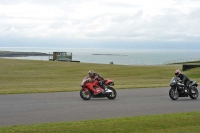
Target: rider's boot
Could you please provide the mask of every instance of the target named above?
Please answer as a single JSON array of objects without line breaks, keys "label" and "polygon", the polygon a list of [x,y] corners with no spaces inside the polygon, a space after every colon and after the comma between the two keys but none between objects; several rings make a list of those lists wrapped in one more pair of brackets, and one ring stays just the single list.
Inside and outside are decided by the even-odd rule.
[{"label": "rider's boot", "polygon": [[107,91],[108,89],[106,86],[104,90]]},{"label": "rider's boot", "polygon": [[188,94],[190,90],[190,87],[188,86],[186,87],[185,88],[185,92]]},{"label": "rider's boot", "polygon": [[187,87],[185,90],[185,93],[188,93]]}]

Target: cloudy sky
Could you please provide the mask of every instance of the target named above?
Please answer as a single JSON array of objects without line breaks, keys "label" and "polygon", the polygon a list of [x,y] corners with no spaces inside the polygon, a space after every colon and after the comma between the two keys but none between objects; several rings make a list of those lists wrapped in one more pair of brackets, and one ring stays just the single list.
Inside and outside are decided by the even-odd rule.
[{"label": "cloudy sky", "polygon": [[81,48],[163,48],[179,48],[184,49],[189,48],[196,49],[200,49],[200,0],[0,0],[0,47],[58,47]]}]

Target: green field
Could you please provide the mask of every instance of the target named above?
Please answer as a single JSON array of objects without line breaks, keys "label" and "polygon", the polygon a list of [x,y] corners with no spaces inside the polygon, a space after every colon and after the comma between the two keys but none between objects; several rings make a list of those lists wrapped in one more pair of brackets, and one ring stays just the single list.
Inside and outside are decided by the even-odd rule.
[{"label": "green field", "polygon": [[[105,78],[114,80],[116,89],[140,88],[161,87],[165,87],[169,86],[169,83],[174,74],[175,69],[180,69],[183,67],[180,65],[142,66],[115,65],[103,64],[95,64],[85,63],[69,62],[39,61],[11,59],[0,59],[0,94],[25,93],[50,92],[56,92],[75,91],[80,90],[80,84],[83,78],[87,76],[87,72],[91,69],[98,73]],[[186,74],[193,80],[200,81],[200,68],[196,68],[183,72]]]},{"label": "green field", "polygon": [[199,112],[181,113],[163,115],[143,116],[130,117],[111,119],[94,120],[86,121],[73,122],[59,123],[54,123],[40,124],[32,125],[16,126],[4,127],[0,127],[0,133],[103,133],[157,133],[199,133],[200,129],[200,110]]}]

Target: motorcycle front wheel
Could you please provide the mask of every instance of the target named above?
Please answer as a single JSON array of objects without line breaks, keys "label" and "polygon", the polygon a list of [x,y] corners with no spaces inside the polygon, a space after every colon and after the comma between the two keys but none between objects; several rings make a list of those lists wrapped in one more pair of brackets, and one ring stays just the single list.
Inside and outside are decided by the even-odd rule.
[{"label": "motorcycle front wheel", "polygon": [[169,91],[169,95],[172,100],[177,100],[179,96],[179,94],[176,88],[174,87],[172,87]]},{"label": "motorcycle front wheel", "polygon": [[84,100],[89,100],[91,97],[92,96],[90,91],[87,91],[83,89],[81,89],[80,92],[80,97]]},{"label": "motorcycle front wheel", "polygon": [[117,93],[115,89],[111,87],[108,87],[108,89],[109,89],[113,92],[109,92],[107,95],[107,98],[110,99],[115,99],[117,95]]},{"label": "motorcycle front wheel", "polygon": [[189,95],[191,99],[197,99],[198,95],[199,95],[198,91],[196,87],[194,87],[190,90],[190,94]]}]

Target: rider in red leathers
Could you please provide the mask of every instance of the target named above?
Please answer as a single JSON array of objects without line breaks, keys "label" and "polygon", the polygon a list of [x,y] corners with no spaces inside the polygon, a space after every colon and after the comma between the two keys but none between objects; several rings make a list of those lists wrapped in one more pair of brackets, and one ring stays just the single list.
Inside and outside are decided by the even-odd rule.
[{"label": "rider in red leathers", "polygon": [[96,73],[92,70],[91,69],[88,73],[88,76],[84,78],[83,82],[81,84],[82,88],[86,83],[91,82],[95,80],[101,81],[105,79],[102,77],[97,73]]}]

